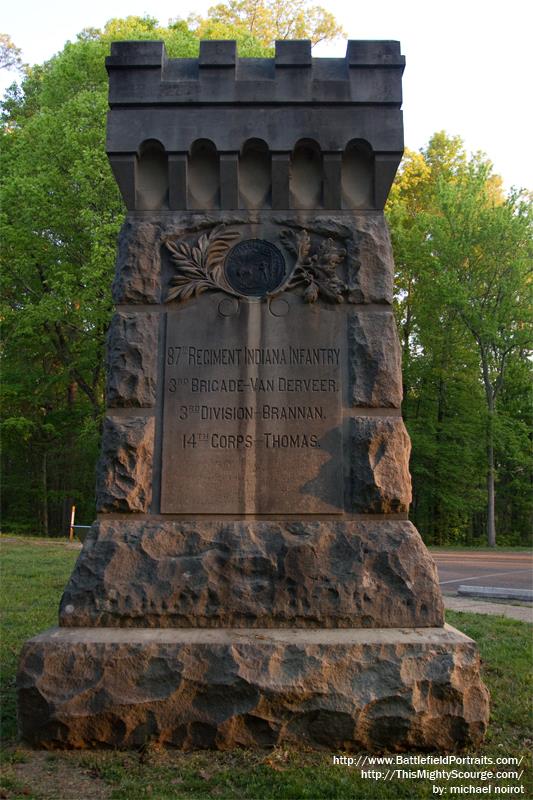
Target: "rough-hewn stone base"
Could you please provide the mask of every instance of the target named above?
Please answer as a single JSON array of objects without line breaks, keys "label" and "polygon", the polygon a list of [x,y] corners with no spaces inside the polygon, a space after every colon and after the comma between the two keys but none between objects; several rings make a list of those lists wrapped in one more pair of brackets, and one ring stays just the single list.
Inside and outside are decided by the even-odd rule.
[{"label": "rough-hewn stone base", "polygon": [[132,519],[101,521],[93,526],[62,598],[59,624],[70,627],[212,627],[281,628],[285,627],[350,628],[440,627],[445,621],[436,568],[415,527],[408,521],[199,521],[136,521]]},{"label": "rough-hewn stone base", "polygon": [[38,747],[136,747],[151,741],[185,749],[271,746],[284,741],[338,749],[361,747],[369,749],[448,748],[479,743],[484,733],[488,717],[488,693],[480,679],[478,654],[474,642],[451,627],[440,628],[363,630],[241,629],[52,629],[25,643],[18,678],[20,724],[23,737]]}]

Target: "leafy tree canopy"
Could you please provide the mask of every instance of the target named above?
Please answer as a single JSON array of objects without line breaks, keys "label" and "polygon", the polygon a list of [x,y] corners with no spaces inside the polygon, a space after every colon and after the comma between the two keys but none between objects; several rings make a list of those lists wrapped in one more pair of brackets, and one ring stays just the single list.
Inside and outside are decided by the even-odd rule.
[{"label": "leafy tree canopy", "polygon": [[[531,321],[532,221],[531,206],[524,191],[504,194],[500,178],[493,174],[492,165],[481,152],[468,157],[460,138],[435,133],[426,149],[417,154],[408,151],[390,195],[387,211],[392,230],[397,272],[397,306],[403,347],[407,418],[414,430],[420,422],[423,447],[427,447],[428,463],[443,474],[432,481],[434,491],[442,479],[441,497],[434,501],[433,515],[446,493],[461,494],[451,476],[457,465],[440,460],[445,452],[443,443],[453,424],[450,414],[463,421],[453,436],[457,441],[469,431],[469,418],[485,421],[463,453],[454,454],[466,465],[482,441],[486,454],[477,469],[483,489],[477,496],[485,496],[488,544],[495,544],[498,471],[507,472],[509,461],[505,446],[514,415],[508,404],[511,397],[524,396],[523,372],[517,364],[528,365],[526,355],[533,342]],[[515,457],[519,440],[523,467],[529,463],[527,429],[522,415],[514,442]],[[458,381],[469,379],[470,387],[463,395],[464,406],[459,406]],[[433,409],[425,405],[432,394],[434,399]],[[507,400],[497,403],[503,392]]]},{"label": "leafy tree canopy", "polygon": [[[103,30],[87,29],[46,63],[28,68],[20,87],[12,85],[3,101],[0,152],[0,233],[4,245],[0,254],[3,327],[3,401],[4,467],[13,477],[13,488],[5,493],[7,516],[34,518],[36,504],[40,511],[42,530],[47,531],[51,498],[73,499],[91,509],[93,502],[93,472],[103,400],[105,336],[111,313],[111,286],[117,234],[125,211],[105,153],[105,127],[107,107],[107,76],[104,63],[112,41],[131,39],[163,39],[170,57],[192,57],[198,54],[199,36],[182,20],[164,28],[151,16],[109,20]],[[266,55],[265,48],[248,34],[236,37],[242,55]],[[56,504],[56,515],[66,516]]]},{"label": "leafy tree canopy", "polygon": [[195,15],[188,18],[200,38],[223,39],[236,38],[236,31],[242,37],[251,36],[264,47],[273,48],[275,40],[296,39],[310,39],[313,45],[323,41],[330,41],[345,35],[343,29],[337,22],[333,14],[320,6],[311,6],[304,0],[228,0],[228,3],[220,3],[209,8],[206,19]]}]

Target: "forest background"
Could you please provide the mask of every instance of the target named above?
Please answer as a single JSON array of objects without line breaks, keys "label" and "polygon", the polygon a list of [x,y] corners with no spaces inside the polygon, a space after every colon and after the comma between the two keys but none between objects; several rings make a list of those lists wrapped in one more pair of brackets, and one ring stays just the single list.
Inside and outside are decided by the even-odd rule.
[{"label": "forest background", "polygon": [[[104,63],[111,41],[123,39],[161,39],[171,57],[195,57],[201,38],[234,38],[242,57],[271,56],[275,38],[311,38],[314,43],[343,35],[332,14],[299,0],[229,0],[209,10],[207,17],[178,20],[163,28],[153,17],[113,19],[101,30],[88,28],[45,64],[21,67],[25,77],[7,91],[3,103],[0,153],[2,305],[2,423],[3,529],[9,531],[63,536],[68,529],[71,504],[76,504],[78,522],[90,523],[94,517],[94,476],[104,404],[105,338],[112,311],[111,295],[116,239],[126,213],[105,155],[105,117],[107,109],[107,78]],[[530,545],[533,504],[531,357],[532,198],[526,191],[505,190],[485,154],[467,154],[460,137],[437,131],[420,153],[407,150],[386,208],[396,263],[396,311],[403,356],[404,394],[403,413],[412,441],[413,502],[410,516],[428,544]],[[1,65],[21,61],[16,48],[6,35],[0,39]]]}]

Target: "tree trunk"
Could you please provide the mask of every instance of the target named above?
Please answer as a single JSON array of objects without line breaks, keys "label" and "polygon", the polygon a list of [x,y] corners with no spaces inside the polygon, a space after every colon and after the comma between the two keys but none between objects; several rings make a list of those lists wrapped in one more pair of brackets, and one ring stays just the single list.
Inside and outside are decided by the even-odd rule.
[{"label": "tree trunk", "polygon": [[408,410],[407,400],[409,392],[409,387],[406,380],[406,367],[409,354],[410,341],[411,323],[412,311],[408,301],[407,305],[405,322],[402,328],[402,333],[403,333],[401,346],[402,352],[402,391],[404,403],[402,410],[402,415],[404,422],[407,418]]},{"label": "tree trunk", "polygon": [[434,464],[434,488],[435,486],[433,509],[434,519],[435,541],[440,546],[449,542],[446,541],[447,537],[446,532],[447,520],[443,519],[441,494],[442,490],[441,481],[442,479],[441,474],[443,429],[445,413],[445,391],[446,387],[441,375],[439,379],[438,387],[437,406],[436,447],[436,452]]},{"label": "tree trunk", "polygon": [[487,473],[487,541],[489,547],[496,547],[495,511],[495,485],[494,462],[493,427],[493,409],[489,409],[487,440],[487,464],[488,468]]},{"label": "tree trunk", "polygon": [[49,534],[49,520],[48,499],[47,476],[47,453],[44,451],[42,459],[42,517],[43,533],[47,538]]},{"label": "tree trunk", "polygon": [[478,340],[481,358],[483,378],[488,411],[487,426],[487,542],[489,547],[496,547],[495,506],[495,480],[494,457],[494,418],[496,406],[496,397],[498,382],[496,384],[496,389],[490,378],[489,367],[487,353],[480,340]]}]

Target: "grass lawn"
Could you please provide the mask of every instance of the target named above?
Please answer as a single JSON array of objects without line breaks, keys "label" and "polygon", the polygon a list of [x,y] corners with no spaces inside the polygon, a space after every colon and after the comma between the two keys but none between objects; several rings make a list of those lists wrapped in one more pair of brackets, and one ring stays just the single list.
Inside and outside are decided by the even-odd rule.
[{"label": "grass lawn", "polygon": [[[2,576],[0,597],[2,618],[1,657],[1,687],[3,751],[0,799],[47,798],[51,800],[135,800],[143,798],[162,800],[205,800],[303,799],[326,800],[333,797],[345,800],[410,799],[437,797],[429,779],[379,781],[362,777],[355,767],[332,764],[332,753],[278,748],[274,750],[184,753],[150,748],[137,752],[35,752],[16,741],[15,702],[15,677],[18,654],[24,640],[56,623],[59,599],[79,551],[61,542],[50,540],[0,538]],[[532,742],[531,703],[532,628],[528,624],[498,617],[448,612],[447,621],[477,640],[481,652],[484,679],[492,695],[492,718],[486,742],[474,755],[523,757],[521,780],[494,780],[489,794],[449,795],[450,782],[436,779],[435,785],[446,790],[442,796],[490,796],[533,798],[530,755]],[[457,781],[453,785],[489,786],[476,780]],[[495,787],[509,786],[519,791],[497,795]]]},{"label": "grass lawn", "polygon": [[500,546],[490,547],[483,545],[466,547],[461,545],[426,545],[430,553],[448,552],[449,551],[460,553],[479,553],[498,554],[527,553],[531,553],[531,547],[527,546]]}]

